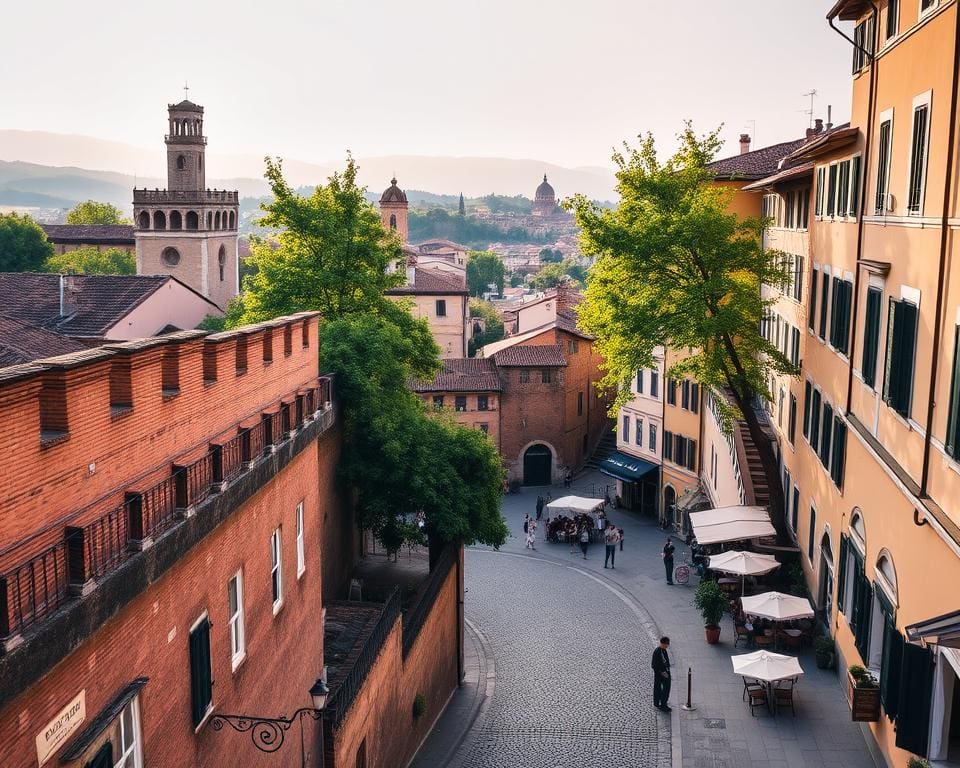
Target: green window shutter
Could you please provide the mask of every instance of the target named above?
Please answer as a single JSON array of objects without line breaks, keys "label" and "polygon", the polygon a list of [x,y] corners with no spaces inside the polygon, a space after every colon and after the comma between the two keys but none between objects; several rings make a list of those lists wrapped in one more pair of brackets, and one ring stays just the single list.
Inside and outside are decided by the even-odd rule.
[{"label": "green window shutter", "polygon": [[191,697],[192,719],[194,726],[199,725],[207,711],[212,700],[212,683],[210,663],[210,655],[209,620],[205,617],[190,633],[189,642],[191,674]]},{"label": "green window shutter", "polygon": [[810,293],[808,315],[808,327],[813,331],[815,327],[816,307],[818,286],[818,280],[819,272],[814,269],[811,273]]},{"label": "green window shutter", "polygon": [[874,387],[876,379],[876,370],[882,303],[882,291],[875,288],[868,288],[867,295],[864,332],[864,341],[861,370],[864,382],[869,386]]},{"label": "green window shutter", "polygon": [[811,405],[811,391],[812,389],[810,381],[806,381],[804,391],[803,419],[802,430],[804,438],[809,438],[810,417]]},{"label": "green window shutter", "polygon": [[830,281],[829,276],[825,274],[822,279],[820,300],[821,304],[820,309],[819,336],[823,341],[827,338],[827,326],[829,303]]},{"label": "green window shutter", "polygon": [[837,604],[839,612],[845,612],[845,605],[846,565],[848,553],[849,541],[847,535],[841,535],[840,541],[838,567],[837,592]]},{"label": "green window shutter", "polygon": [[853,216],[858,216],[859,212],[860,194],[861,156],[857,156],[852,159],[850,205],[848,215]]},{"label": "green window shutter", "polygon": [[810,445],[814,452],[817,454],[820,442],[820,425],[821,395],[818,389],[812,389],[812,399],[810,413],[810,434],[809,439]]},{"label": "green window shutter", "polygon": [[797,403],[795,395],[791,392],[789,396],[789,407],[788,430],[788,439],[791,444],[795,444],[795,434],[797,414]]},{"label": "green window shutter", "polygon": [[951,383],[949,411],[945,447],[947,453],[956,459],[958,455],[958,446],[960,446],[960,437],[958,433],[960,429],[960,326],[956,326],[954,337],[954,360]]},{"label": "green window shutter", "polygon": [[869,640],[872,616],[873,589],[870,583],[861,572],[860,577],[860,585],[861,597],[855,641],[856,647],[865,665],[868,661]]},{"label": "green window shutter", "polygon": [[831,405],[824,403],[822,413],[822,430],[820,444],[819,455],[821,462],[828,471],[830,466],[832,443],[833,417],[833,409]]},{"label": "green window shutter", "polygon": [[902,635],[897,631],[895,621],[892,616],[888,615],[885,622],[884,631],[883,653],[880,684],[881,700],[886,714],[891,720],[896,717],[899,709],[899,694],[901,681],[900,677],[903,653],[904,640]]},{"label": "green window shutter", "polygon": [[697,440],[687,440],[687,468],[694,472],[696,468],[696,456]]},{"label": "green window shutter", "polygon": [[884,386],[883,397],[885,402],[891,405],[896,401],[898,395],[900,379],[899,353],[900,349],[899,339],[902,334],[900,318],[898,308],[900,303],[891,298],[889,303],[884,378]]},{"label": "green window shutter", "polygon": [[841,306],[842,302],[840,295],[840,286],[841,282],[839,278],[835,276],[832,279],[832,306],[833,310],[830,316],[829,325],[829,340],[831,345],[836,349],[838,348],[838,324],[842,310]]},{"label": "green window shutter", "polygon": [[904,643],[903,648],[899,691],[898,714],[896,720],[896,746],[917,755],[927,755],[934,666],[932,653],[929,649],[909,643]]},{"label": "green window shutter", "polygon": [[916,337],[918,311],[916,306],[908,302],[900,302],[901,325],[901,349],[898,364],[901,375],[897,401],[894,406],[898,413],[909,418],[914,370]]},{"label": "green window shutter", "polygon": [[832,479],[839,489],[843,490],[847,428],[846,423],[835,417],[833,440],[832,455],[830,466],[830,470]]}]

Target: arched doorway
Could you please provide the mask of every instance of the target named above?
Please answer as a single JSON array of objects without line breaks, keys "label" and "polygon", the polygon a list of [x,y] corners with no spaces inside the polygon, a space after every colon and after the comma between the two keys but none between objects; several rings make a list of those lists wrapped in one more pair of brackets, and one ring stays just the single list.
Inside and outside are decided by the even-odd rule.
[{"label": "arched doorway", "polygon": [[529,486],[550,485],[552,478],[552,453],[546,445],[536,444],[531,446],[525,451],[523,461],[524,473],[523,484]]},{"label": "arched doorway", "polygon": [[820,556],[818,594],[818,603],[822,609],[824,622],[829,627],[832,623],[834,572],[834,567],[832,547],[829,530],[825,530],[820,543]]},{"label": "arched doorway", "polygon": [[675,490],[672,486],[668,485],[664,487],[663,510],[662,521],[672,524],[676,524],[676,494]]}]

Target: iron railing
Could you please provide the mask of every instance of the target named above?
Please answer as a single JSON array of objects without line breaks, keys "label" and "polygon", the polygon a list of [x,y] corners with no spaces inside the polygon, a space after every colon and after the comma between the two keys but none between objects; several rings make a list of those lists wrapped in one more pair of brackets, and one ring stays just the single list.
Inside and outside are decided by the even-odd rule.
[{"label": "iron railing", "polygon": [[[276,444],[290,439],[303,424],[302,418],[281,433],[279,415],[264,415],[253,428],[237,428],[238,434],[221,445],[211,444],[204,455],[189,464],[173,466],[170,474],[144,490],[127,492],[125,501],[81,526],[67,526],[57,541],[29,559],[0,573],[0,640],[22,632],[60,608],[74,593],[82,594],[91,583],[109,573],[144,546],[144,541],[158,537],[174,526],[185,514],[247,470]],[[303,397],[310,416],[330,404],[330,377],[321,377],[317,385],[306,390]],[[282,407],[288,424],[292,418],[292,405]],[[294,394],[284,398],[285,403],[300,395]],[[85,510],[80,510],[71,517],[76,518]]]},{"label": "iron railing", "polygon": [[340,684],[329,697],[324,712],[328,722],[335,728],[343,722],[353,702],[360,691],[381,650],[400,615],[401,600],[399,588],[395,588],[383,606],[380,616],[372,631],[368,636],[353,666]]}]

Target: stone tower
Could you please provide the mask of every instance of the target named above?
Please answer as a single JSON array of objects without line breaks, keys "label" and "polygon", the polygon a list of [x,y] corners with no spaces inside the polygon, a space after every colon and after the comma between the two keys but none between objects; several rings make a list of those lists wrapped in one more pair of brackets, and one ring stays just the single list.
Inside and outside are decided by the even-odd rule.
[{"label": "stone tower", "polygon": [[203,132],[203,107],[185,100],[177,104],[168,106],[169,132],[166,136],[168,183],[166,190],[134,189],[133,197],[137,268],[138,274],[170,274],[225,309],[230,299],[239,292],[238,223],[238,191],[207,190],[205,180],[205,148],[207,140]]},{"label": "stone tower", "polygon": [[408,201],[406,195],[397,185],[397,179],[393,178],[390,186],[383,193],[379,203],[383,225],[385,229],[396,231],[402,243],[408,243]]}]

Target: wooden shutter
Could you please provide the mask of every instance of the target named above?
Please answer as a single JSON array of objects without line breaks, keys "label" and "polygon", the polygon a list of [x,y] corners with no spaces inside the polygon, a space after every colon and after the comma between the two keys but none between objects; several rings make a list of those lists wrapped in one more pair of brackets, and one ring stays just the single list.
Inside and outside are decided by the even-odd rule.
[{"label": "wooden shutter", "polygon": [[923,187],[926,158],[926,141],[928,108],[925,104],[915,108],[913,118],[913,126],[911,160],[911,171],[908,206],[908,210],[912,212],[919,212],[923,195]]},{"label": "wooden shutter", "polygon": [[898,309],[900,303],[892,298],[889,300],[888,317],[883,396],[884,401],[891,405],[896,401],[900,385],[901,371],[897,360],[900,346],[899,341],[902,334],[901,324]]},{"label": "wooden shutter", "polygon": [[846,566],[848,554],[849,538],[841,533],[839,551],[837,589],[837,607],[840,612],[844,612],[846,577]]},{"label": "wooden shutter", "polygon": [[887,716],[892,720],[897,716],[899,708],[899,694],[901,682],[901,670],[904,642],[903,636],[896,629],[895,621],[892,616],[888,616],[885,622],[883,652],[880,685],[882,703]]},{"label": "wooden shutter", "polygon": [[191,672],[191,698],[192,718],[194,726],[199,725],[207,711],[212,699],[212,683],[210,661],[210,655],[209,620],[205,617],[190,633],[189,643]]},{"label": "wooden shutter", "polygon": [[810,415],[811,405],[811,393],[812,389],[810,381],[806,381],[804,391],[803,419],[802,430],[804,438],[809,438]]},{"label": "wooden shutter", "polygon": [[945,449],[948,454],[956,458],[958,454],[958,446],[960,442],[957,435],[960,430],[960,390],[960,352],[960,326],[956,326],[955,330],[954,347],[954,361],[952,374]]},{"label": "wooden shutter", "polygon": [[917,755],[926,756],[928,747],[928,738],[934,664],[931,651],[921,646],[905,643],[903,649],[899,691],[898,710],[896,721],[896,746]]},{"label": "wooden shutter", "polygon": [[697,441],[693,440],[687,440],[687,462],[686,467],[692,471],[695,471],[696,467],[696,455]]},{"label": "wooden shutter", "polygon": [[830,290],[830,280],[828,275],[824,274],[821,286],[821,293],[820,298],[821,304],[820,309],[819,336],[822,340],[827,339],[827,327],[829,294]]},{"label": "wooden shutter", "polygon": [[833,421],[833,407],[824,402],[822,413],[822,428],[819,452],[819,457],[824,467],[829,470],[830,466],[832,443]]},{"label": "wooden shutter", "polygon": [[699,404],[699,386],[696,382],[691,385],[691,410],[694,414],[698,412]]},{"label": "wooden shutter", "polygon": [[864,343],[862,358],[862,374],[864,382],[871,387],[875,386],[877,357],[879,338],[882,298],[882,291],[875,288],[868,288],[865,318]]},{"label": "wooden shutter", "polygon": [[808,326],[810,330],[814,330],[815,326],[816,309],[819,271],[815,269],[811,273],[810,294],[808,314]]},{"label": "wooden shutter", "polygon": [[859,155],[852,158],[851,170],[850,193],[850,203],[848,215],[855,216],[859,215],[861,172],[861,162],[862,158]]},{"label": "wooden shutter", "polygon": [[902,301],[898,303],[900,318],[900,349],[897,362],[899,373],[899,385],[897,401],[894,406],[897,411],[905,417],[909,416],[915,357],[916,332],[918,312],[916,306],[908,302]]},{"label": "wooden shutter", "polygon": [[810,411],[810,433],[809,440],[811,448],[818,453],[820,441],[820,421],[821,395],[819,390],[813,389],[812,394],[812,401]]},{"label": "wooden shutter", "polygon": [[870,633],[872,616],[873,588],[861,569],[858,574],[858,600],[857,623],[855,635],[855,645],[865,665],[868,661],[868,656]]},{"label": "wooden shutter", "polygon": [[847,432],[847,427],[845,423],[839,419],[835,419],[834,428],[832,454],[830,465],[830,471],[832,479],[839,489],[843,489],[845,461],[845,455]]},{"label": "wooden shutter", "polygon": [[673,450],[673,433],[665,430],[663,438],[663,458],[672,461]]}]

